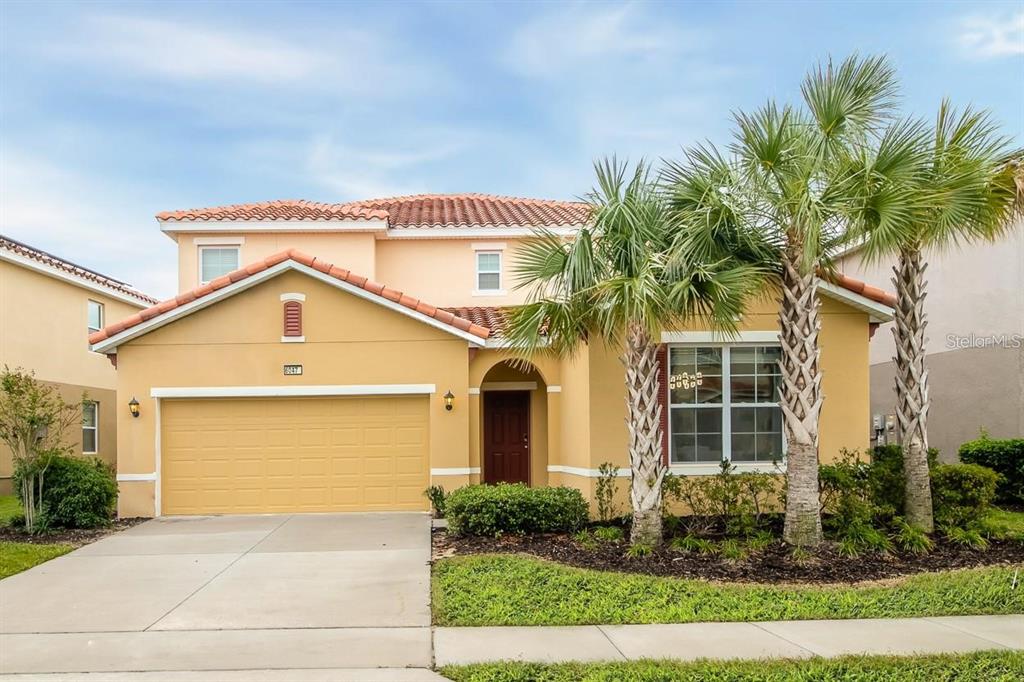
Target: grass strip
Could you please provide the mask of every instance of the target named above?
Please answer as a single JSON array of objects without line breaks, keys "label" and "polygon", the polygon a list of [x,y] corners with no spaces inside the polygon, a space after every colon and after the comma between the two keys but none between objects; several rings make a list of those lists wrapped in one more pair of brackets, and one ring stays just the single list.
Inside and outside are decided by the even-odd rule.
[{"label": "grass strip", "polygon": [[63,544],[38,544],[0,541],[0,579],[16,574],[69,552],[74,549],[71,545]]},{"label": "grass strip", "polygon": [[1024,588],[1013,589],[1014,567],[990,567],[922,574],[878,585],[856,586],[784,586],[712,583],[696,580],[586,570],[528,557],[509,555],[483,555],[442,559],[435,564],[432,581],[434,622],[446,626],[623,624],[632,623],[676,623],[722,621],[742,622],[782,620],[910,617],[1024,613]]},{"label": "grass strip", "polygon": [[1024,651],[986,651],[967,654],[900,657],[886,656],[858,656],[828,659],[725,662],[700,661],[696,662],[648,661],[578,664],[536,664],[508,662],[445,667],[440,670],[442,675],[456,682],[723,682],[731,681],[768,682],[826,680],[830,682],[850,681],[895,682],[942,682],[958,680],[1013,681],[1024,679]]}]

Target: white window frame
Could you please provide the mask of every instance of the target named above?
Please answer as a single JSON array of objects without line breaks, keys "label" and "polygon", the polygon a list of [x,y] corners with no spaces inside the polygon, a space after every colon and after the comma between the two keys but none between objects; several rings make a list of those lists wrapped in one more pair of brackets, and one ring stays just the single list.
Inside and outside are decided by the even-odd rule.
[{"label": "white window frame", "polygon": [[203,256],[206,251],[211,250],[233,250],[236,254],[236,269],[241,266],[240,244],[221,243],[219,244],[205,244],[197,246],[197,278],[200,285],[207,284],[210,280],[203,279]]},{"label": "white window frame", "polygon": [[[488,249],[480,249],[474,250],[475,270],[475,276],[473,296],[502,296],[508,294],[503,288],[504,279],[503,272],[503,252],[501,249],[492,248]],[[497,256],[498,262],[497,271],[491,270],[481,271],[480,264],[480,255],[492,255]],[[498,286],[494,289],[480,289],[480,274],[498,274]]]},{"label": "white window frame", "polygon": [[[91,333],[99,331],[103,329],[105,321],[105,306],[102,302],[91,299],[87,299],[87,332],[91,334]],[[99,327],[94,328],[91,324],[91,313],[93,305],[97,306],[99,313]]]},{"label": "white window frame", "polygon": [[[671,343],[667,345],[665,358],[669,365],[666,369],[666,375],[671,371],[671,355],[673,348],[717,348],[721,350],[722,380],[722,399],[720,403],[671,403],[671,390],[667,382],[662,389],[666,396],[666,405],[669,412],[667,423],[669,432],[667,438],[669,447],[668,458],[670,470],[674,473],[696,475],[700,474],[717,473],[720,468],[720,462],[673,462],[673,455],[674,446],[671,429],[673,408],[722,408],[722,460],[731,462],[732,430],[731,412],[733,407],[779,407],[781,412],[781,404],[777,398],[773,402],[747,403],[733,403],[731,399],[731,349],[745,347],[771,347],[780,348],[777,335],[773,341],[756,341],[729,343],[698,341],[683,343]],[[781,439],[783,445],[778,462],[742,461],[734,463],[738,471],[773,471],[785,465],[785,454],[787,446],[785,426],[782,422]]]},{"label": "white window frame", "polygon": [[[87,401],[83,406],[82,430],[83,434],[82,443],[82,455],[94,455],[98,453],[100,445],[99,440],[100,435],[99,428],[99,415],[100,407],[98,401]],[[85,414],[85,404],[93,406],[93,425],[89,427],[86,423]],[[91,450],[87,450],[85,444],[85,431],[92,431],[94,434],[93,438],[94,448]]]}]

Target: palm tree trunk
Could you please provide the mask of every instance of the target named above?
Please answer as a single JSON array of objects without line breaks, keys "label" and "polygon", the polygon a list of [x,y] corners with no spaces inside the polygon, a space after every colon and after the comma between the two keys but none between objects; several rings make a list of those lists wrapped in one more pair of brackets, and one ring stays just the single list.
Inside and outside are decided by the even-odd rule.
[{"label": "palm tree trunk", "polygon": [[797,257],[795,250],[783,252],[782,296],[780,311],[781,368],[782,382],[780,401],[787,440],[786,447],[787,470],[784,539],[789,544],[804,547],[818,546],[822,538],[818,475],[818,423],[823,398],[820,386],[818,335],[820,327],[818,316],[819,302],[816,293],[817,277],[813,272],[802,276],[796,267]]},{"label": "palm tree trunk", "polygon": [[630,542],[658,546],[662,543],[661,489],[665,471],[662,455],[660,388],[657,348],[643,328],[633,326],[628,331],[627,346],[622,361],[625,366],[627,397],[627,427],[629,435],[629,452],[631,468],[631,498],[633,518]]},{"label": "palm tree trunk", "polygon": [[926,532],[933,532],[934,526],[928,460],[927,416],[930,405],[928,390],[928,372],[925,361],[925,331],[927,323],[924,307],[925,289],[924,273],[927,266],[918,247],[901,250],[893,281],[897,292],[897,302],[893,331],[896,349],[894,361],[897,402],[896,412],[899,423],[905,481],[905,516],[907,523]]}]

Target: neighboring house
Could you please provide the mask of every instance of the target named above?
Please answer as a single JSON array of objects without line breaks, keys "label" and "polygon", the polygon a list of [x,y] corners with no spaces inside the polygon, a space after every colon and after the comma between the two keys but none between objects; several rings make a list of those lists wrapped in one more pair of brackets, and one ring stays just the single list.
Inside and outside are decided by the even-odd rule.
[{"label": "neighboring house", "polygon": [[[476,195],[424,195],[335,205],[290,201],[160,213],[161,229],[178,244],[181,294],[91,335],[93,350],[118,357],[120,514],[128,515],[385,510],[426,510],[425,488],[432,483],[450,489],[477,481],[576,486],[592,499],[599,465],[609,460],[628,471],[623,370],[616,353],[595,342],[569,360],[541,356],[524,368],[503,339],[503,307],[523,302],[524,294],[513,285],[516,251],[540,226],[569,238],[589,218],[586,204]],[[666,457],[678,474],[712,474],[723,456],[745,470],[770,470],[785,448],[777,399],[777,305],[766,297],[742,318],[740,337],[728,340],[699,327],[663,331]],[[868,447],[868,344],[873,325],[891,319],[891,297],[881,290],[844,278],[822,285],[821,346],[825,401],[821,430],[822,457],[831,459],[842,449]],[[126,406],[134,397],[141,405],[134,419]]]},{"label": "neighboring house", "polygon": [[[77,453],[95,455],[113,464],[117,455],[115,390],[117,373],[109,359],[89,349],[88,334],[104,327],[107,322],[125,317],[154,304],[155,300],[136,291],[124,283],[0,235],[0,366],[32,370],[38,379],[58,386],[64,399],[71,403],[81,401],[84,392],[89,400],[83,407],[83,424],[81,430],[69,435]],[[12,453],[0,443],[0,495],[11,491]]]},{"label": "neighboring house", "polygon": [[[969,244],[942,252],[925,254],[929,265],[924,275],[928,284],[925,308],[927,316],[926,345],[931,403],[928,422],[929,445],[939,449],[942,461],[955,461],[960,444],[977,437],[981,428],[998,438],[1020,437],[1024,432],[1024,224],[1019,221],[1012,231],[998,242]],[[896,438],[893,358],[896,353],[890,323],[877,332],[871,347],[871,410],[882,421],[884,438]],[[840,269],[878,286],[892,286],[894,258],[880,263],[866,263],[856,248],[839,259]]]}]

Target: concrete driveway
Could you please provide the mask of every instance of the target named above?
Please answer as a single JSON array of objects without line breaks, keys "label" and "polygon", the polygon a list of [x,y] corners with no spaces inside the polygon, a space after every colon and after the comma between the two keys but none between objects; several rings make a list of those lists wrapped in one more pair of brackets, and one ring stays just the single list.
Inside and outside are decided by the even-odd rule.
[{"label": "concrete driveway", "polygon": [[[275,671],[322,671],[330,679],[368,679],[366,668],[428,668],[431,664],[429,591],[430,521],[426,514],[317,514],[162,518],[145,523],[0,582],[0,673],[31,673],[145,671],[263,671],[261,679],[275,679]],[[439,679],[428,671],[409,670],[383,679]]]}]

